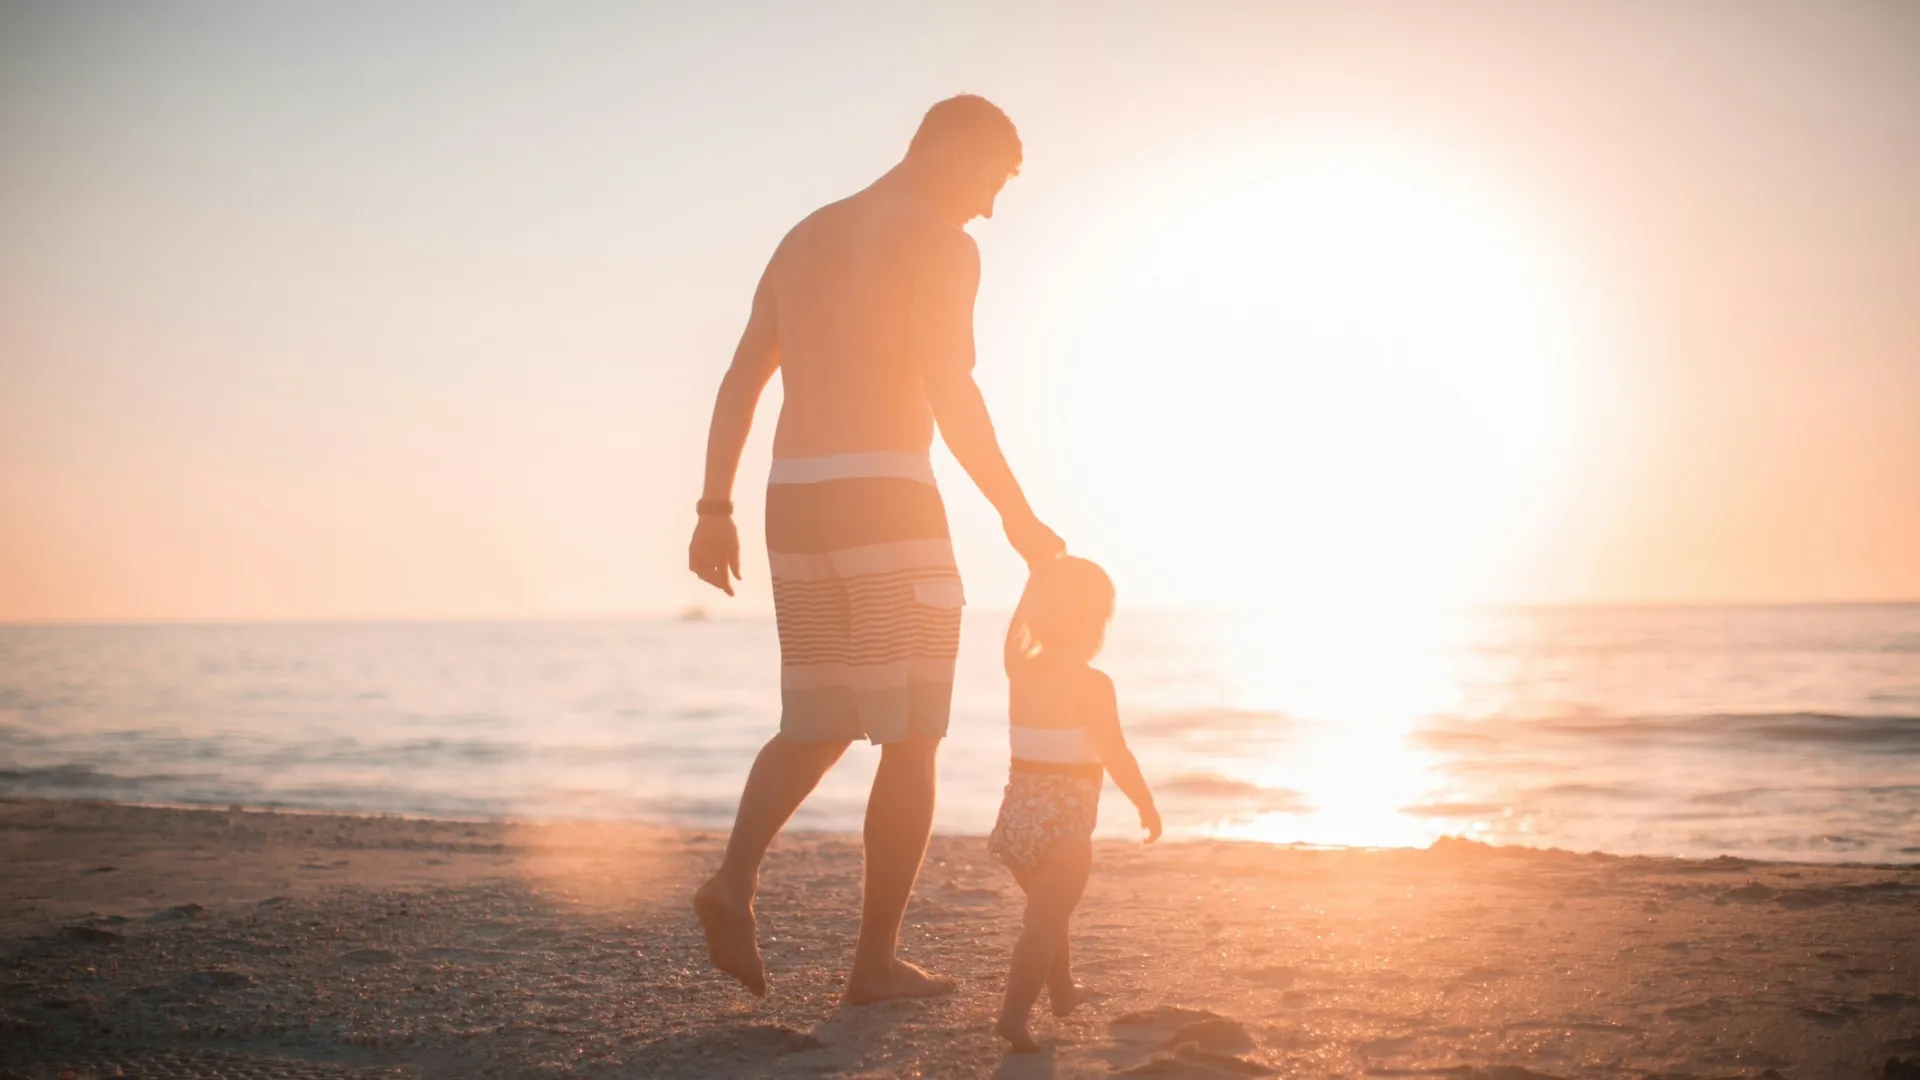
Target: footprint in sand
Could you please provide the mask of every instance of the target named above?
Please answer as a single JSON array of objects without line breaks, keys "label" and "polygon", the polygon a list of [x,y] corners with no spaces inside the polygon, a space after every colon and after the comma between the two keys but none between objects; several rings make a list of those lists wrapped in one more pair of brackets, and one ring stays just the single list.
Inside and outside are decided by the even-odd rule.
[{"label": "footprint in sand", "polygon": [[978,907],[999,902],[1005,896],[1001,890],[983,887],[957,887],[944,892],[938,899],[952,905],[966,907]]},{"label": "footprint in sand", "polygon": [[[750,1024],[737,1027],[672,1036],[659,1040],[651,1048],[658,1064],[666,1066],[691,1066],[695,1063],[708,1064],[719,1061],[732,1061],[742,1068],[752,1065],[765,1066],[780,1058],[825,1049],[827,1044],[813,1035],[778,1024]],[[670,1069],[666,1072],[650,1072],[642,1075],[692,1075],[691,1069]]]},{"label": "footprint in sand", "polygon": [[208,910],[204,907],[196,903],[188,903],[174,906],[155,913],[148,918],[150,922],[169,922],[189,920],[198,918]]},{"label": "footprint in sand", "polygon": [[510,954],[499,950],[489,949],[470,949],[451,947],[433,947],[417,953],[420,959],[432,964],[449,964],[472,965],[496,964],[512,958]]},{"label": "footprint in sand", "polygon": [[1123,1075],[1210,1077],[1271,1074],[1274,1070],[1262,1061],[1240,1055],[1256,1049],[1256,1040],[1241,1022],[1210,1011],[1176,1006],[1158,1006],[1150,1009],[1121,1014],[1108,1025],[1117,1041],[1148,1044],[1171,1049],[1118,1072]]},{"label": "footprint in sand", "polygon": [[1255,1049],[1255,1040],[1242,1023],[1224,1017],[1216,1016],[1190,1022],[1180,1027],[1171,1035],[1174,1045],[1195,1045],[1206,1051],[1229,1054],[1238,1054]]},{"label": "footprint in sand", "polygon": [[768,1024],[764,1025],[750,1025],[735,1031],[734,1044],[754,1056],[781,1056],[824,1048],[822,1041],[814,1036],[785,1026]]},{"label": "footprint in sand", "polygon": [[197,990],[225,990],[249,988],[256,984],[253,978],[243,973],[224,969],[207,969],[182,975],[173,980],[175,986],[182,989]]},{"label": "footprint in sand", "polygon": [[1117,1034],[1136,1040],[1144,1038],[1151,1040],[1163,1039],[1187,1024],[1205,1020],[1228,1019],[1208,1010],[1162,1005],[1143,1010],[1131,1011],[1115,1017],[1108,1026]]},{"label": "footprint in sand", "polygon": [[1118,1071],[1118,1075],[1192,1078],[1192,1080],[1213,1080],[1224,1077],[1270,1075],[1277,1071],[1263,1063],[1230,1055],[1214,1053],[1190,1044],[1183,1044],[1170,1055],[1161,1055],[1140,1064]]}]

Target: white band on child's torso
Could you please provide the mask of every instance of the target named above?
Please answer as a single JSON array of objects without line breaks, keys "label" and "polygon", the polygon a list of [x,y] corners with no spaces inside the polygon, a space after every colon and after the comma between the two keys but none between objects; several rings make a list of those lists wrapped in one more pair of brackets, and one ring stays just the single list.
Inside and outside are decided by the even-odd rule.
[{"label": "white band on child's torso", "polygon": [[1011,757],[1028,761],[1059,764],[1099,763],[1087,729],[1079,727],[1054,729],[1029,727],[1015,724],[1010,726]]}]

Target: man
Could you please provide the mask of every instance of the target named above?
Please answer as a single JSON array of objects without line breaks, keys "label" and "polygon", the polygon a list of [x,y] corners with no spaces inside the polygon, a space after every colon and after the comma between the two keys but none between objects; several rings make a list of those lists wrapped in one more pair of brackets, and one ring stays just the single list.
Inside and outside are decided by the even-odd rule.
[{"label": "man", "polygon": [[760,752],[751,770],[721,867],[694,897],[713,965],[759,996],[767,991],[752,909],[759,865],[775,835],[855,737],[882,746],[866,816],[862,922],[844,1000],[854,1004],[948,992],[954,985],[896,957],[900,924],[932,829],[937,745],[946,732],[963,597],[944,512],[928,459],[935,423],[956,459],[999,512],[1009,541],[1030,563],[1059,554],[1065,546],[1033,513],[1003,456],[975,380],[972,316],[979,275],[978,249],[962,227],[976,217],[991,217],[997,195],[1020,165],[1023,149],[1011,120],[984,98],[966,94],[940,102],[927,112],[902,162],[866,189],[809,215],[780,242],[759,282],[747,325],[716,399],[689,567],[728,595],[739,574],[739,546],[729,498],[758,397],[777,368],[785,375],[767,498],[766,531],[782,654],[781,730]]}]

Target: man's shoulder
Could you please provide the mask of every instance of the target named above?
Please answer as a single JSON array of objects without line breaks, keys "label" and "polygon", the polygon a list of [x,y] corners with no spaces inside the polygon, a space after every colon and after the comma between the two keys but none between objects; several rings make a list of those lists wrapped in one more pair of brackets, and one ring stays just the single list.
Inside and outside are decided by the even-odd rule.
[{"label": "man's shoulder", "polygon": [[977,257],[977,247],[972,237],[962,228],[942,218],[920,201],[895,194],[868,190],[822,208],[809,218],[825,215],[842,216],[849,222],[857,219],[863,227],[908,241],[920,248],[936,254]]},{"label": "man's shoulder", "polygon": [[864,247],[875,245],[890,249],[887,261],[900,259],[964,276],[978,273],[979,259],[977,244],[965,230],[942,219],[919,203],[866,190],[821,207],[797,222],[782,239],[773,256],[773,263],[809,263],[815,253],[851,244]]},{"label": "man's shoulder", "polygon": [[936,214],[922,202],[902,198],[894,201],[902,220],[913,233],[931,247],[944,252],[977,255],[977,246],[971,235],[962,227]]},{"label": "man's shoulder", "polygon": [[832,227],[833,220],[847,199],[821,207],[808,214],[787,230],[776,249],[776,253],[787,250],[804,243],[809,237]]}]

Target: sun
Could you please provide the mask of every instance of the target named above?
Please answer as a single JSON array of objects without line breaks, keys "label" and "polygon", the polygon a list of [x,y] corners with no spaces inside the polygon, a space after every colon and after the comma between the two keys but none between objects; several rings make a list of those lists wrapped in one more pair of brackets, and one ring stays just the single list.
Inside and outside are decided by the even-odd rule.
[{"label": "sun", "polygon": [[1453,706],[1459,687],[1446,658],[1451,611],[1494,594],[1567,475],[1567,450],[1581,413],[1574,390],[1583,335],[1578,290],[1512,193],[1429,151],[1378,141],[1301,139],[1185,157],[1132,190],[1129,239],[1084,270],[1094,278],[1071,353],[1073,397],[1062,423],[1080,461],[1073,485],[1091,532],[1085,549],[1109,562],[1135,602],[1240,610],[1251,616],[1214,660],[1238,707],[1284,715],[1307,732],[1279,759],[1235,761],[1239,780],[1300,794],[1301,808],[1220,824],[1222,833],[1281,841],[1374,845],[1425,843],[1441,825],[1401,810],[1434,799],[1442,781],[1408,736],[1417,722]]},{"label": "sun", "polygon": [[1188,606],[1325,607],[1471,601],[1497,582],[1512,539],[1530,525],[1559,464],[1572,410],[1569,374],[1577,321],[1555,265],[1502,195],[1430,156],[1359,141],[1298,140],[1194,158],[1140,181],[1128,244],[1086,271],[1095,279],[1072,347],[1067,436],[1087,466],[1075,476],[1101,541],[1144,570],[1160,600]]}]

